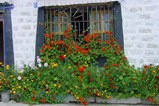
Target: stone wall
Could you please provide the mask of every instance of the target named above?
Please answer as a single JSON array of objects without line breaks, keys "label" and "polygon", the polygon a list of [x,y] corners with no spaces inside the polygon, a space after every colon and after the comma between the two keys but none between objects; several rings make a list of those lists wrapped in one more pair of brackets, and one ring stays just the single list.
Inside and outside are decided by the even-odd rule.
[{"label": "stone wall", "polygon": [[[159,64],[159,41],[158,43],[159,37],[159,0],[116,0],[121,2],[122,9],[123,29],[124,45],[125,53],[129,60],[131,64],[135,65],[137,67],[141,66],[144,64],[155,64],[155,65]],[[4,2],[6,1],[11,3],[14,4],[14,8],[11,10],[12,18],[13,37],[14,47],[14,53],[15,65],[18,66],[22,66],[22,64],[34,64],[35,58],[35,44],[36,38],[37,16],[37,6],[51,5],[55,5],[55,2],[60,4],[60,1],[62,0],[55,0],[52,2],[49,0],[49,5],[46,0],[0,0],[0,2]],[[87,0],[88,2],[90,1],[99,2],[108,1],[112,1],[110,0]],[[70,3],[75,3],[76,0],[66,0]],[[82,0],[81,2],[87,3],[86,0]],[[61,3],[63,6],[65,2]]]},{"label": "stone wall", "polygon": [[124,40],[125,52],[126,55],[131,64],[133,64],[137,67],[141,66],[144,64],[155,64],[155,65],[159,64],[159,41],[158,43],[159,37],[159,13],[159,0],[121,0],[122,9],[123,25]]}]

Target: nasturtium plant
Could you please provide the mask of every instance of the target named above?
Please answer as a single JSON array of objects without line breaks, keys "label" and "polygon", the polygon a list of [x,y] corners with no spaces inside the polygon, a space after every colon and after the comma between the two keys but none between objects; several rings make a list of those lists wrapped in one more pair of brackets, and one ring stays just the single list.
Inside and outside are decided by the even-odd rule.
[{"label": "nasturtium plant", "polygon": [[[104,99],[117,98],[126,98],[135,97],[145,99],[156,104],[158,102],[154,99],[159,93],[159,66],[148,65],[141,68],[137,69],[130,65],[127,59],[124,54],[122,47],[118,43],[111,32],[104,32],[107,36],[106,41],[101,41],[100,34],[90,34],[84,35],[84,34],[77,36],[78,40],[74,40],[76,34],[70,29],[72,28],[67,28],[64,32],[63,39],[59,39],[59,35],[54,35],[54,33],[50,33],[44,34],[45,41],[40,51],[40,56],[37,56],[37,66],[33,67],[28,66],[24,66],[24,68],[12,70],[4,71],[6,67],[2,67],[0,70],[0,91],[6,90],[10,90],[13,99],[19,102],[32,103],[32,104],[43,103],[63,103],[70,94],[79,102],[84,105],[87,105],[89,97],[99,97]],[[9,78],[7,86],[6,81],[7,80],[3,80]]]}]

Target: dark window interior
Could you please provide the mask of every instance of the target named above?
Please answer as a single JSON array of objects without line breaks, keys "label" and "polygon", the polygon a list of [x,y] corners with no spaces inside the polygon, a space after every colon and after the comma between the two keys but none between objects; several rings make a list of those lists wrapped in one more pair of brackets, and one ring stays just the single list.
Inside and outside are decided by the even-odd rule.
[{"label": "dark window interior", "polygon": [[4,47],[3,42],[3,21],[0,21],[0,62],[4,62],[4,55],[3,52],[4,54],[3,47]]}]

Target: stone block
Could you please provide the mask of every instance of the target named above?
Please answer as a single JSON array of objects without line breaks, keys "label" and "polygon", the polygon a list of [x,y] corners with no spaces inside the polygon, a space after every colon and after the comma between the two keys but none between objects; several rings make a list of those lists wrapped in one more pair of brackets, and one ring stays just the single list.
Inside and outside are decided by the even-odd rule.
[{"label": "stone block", "polygon": [[116,104],[141,104],[141,99],[137,98],[134,98],[122,99],[110,98],[112,99],[107,100],[107,103]]},{"label": "stone block", "polygon": [[20,15],[23,16],[31,16],[31,13],[29,12],[21,12]]},{"label": "stone block", "polygon": [[103,104],[107,103],[107,99],[105,99],[97,97],[96,100],[97,103],[99,103]]},{"label": "stone block", "polygon": [[31,26],[29,25],[24,25],[23,27],[22,25],[22,30],[30,30],[31,28]]},{"label": "stone block", "polygon": [[156,49],[158,49],[158,44],[147,44],[147,48]]},{"label": "stone block", "polygon": [[139,29],[139,33],[151,33],[153,31],[150,29]]},{"label": "stone block", "polygon": [[77,100],[71,95],[67,95],[65,99],[64,98],[64,103],[77,102]]}]

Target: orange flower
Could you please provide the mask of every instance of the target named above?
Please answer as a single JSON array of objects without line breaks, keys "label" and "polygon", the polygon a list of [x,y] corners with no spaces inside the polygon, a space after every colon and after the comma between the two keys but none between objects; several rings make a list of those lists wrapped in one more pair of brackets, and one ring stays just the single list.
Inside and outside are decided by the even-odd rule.
[{"label": "orange flower", "polygon": [[64,60],[66,57],[66,55],[61,55],[59,58],[60,60]]},{"label": "orange flower", "polygon": [[59,45],[63,44],[63,40],[60,40],[56,43]]},{"label": "orange flower", "polygon": [[106,31],[105,33],[110,36],[112,36],[113,33],[110,31]]},{"label": "orange flower", "polygon": [[45,97],[44,99],[41,99],[40,101],[41,103],[45,103],[46,101]]},{"label": "orange flower", "polygon": [[81,74],[85,69],[85,66],[82,66],[78,68],[78,70]]},{"label": "orange flower", "polygon": [[35,101],[35,97],[33,95],[32,97],[32,101]]},{"label": "orange flower", "polygon": [[88,36],[87,35],[84,39],[84,41],[89,42],[90,42],[90,37]]},{"label": "orange flower", "polygon": [[44,36],[48,38],[49,37],[51,36],[48,34],[44,34]]},{"label": "orange flower", "polygon": [[46,45],[46,47],[45,45],[46,49],[50,49],[50,45]]},{"label": "orange flower", "polygon": [[105,47],[102,47],[102,51],[104,52],[106,50]]}]

